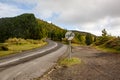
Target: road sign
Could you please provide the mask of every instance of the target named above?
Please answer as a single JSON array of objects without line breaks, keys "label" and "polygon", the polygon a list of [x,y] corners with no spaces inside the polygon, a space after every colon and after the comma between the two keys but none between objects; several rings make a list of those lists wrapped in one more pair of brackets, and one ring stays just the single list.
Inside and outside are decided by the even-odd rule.
[{"label": "road sign", "polygon": [[66,31],[65,38],[67,38],[69,42],[68,51],[69,49],[69,57],[71,60],[71,41],[74,37],[75,35],[72,31],[68,31],[67,33]]},{"label": "road sign", "polygon": [[65,38],[67,38],[68,40],[72,40],[73,39],[75,35],[72,31],[68,31],[67,33],[66,31]]}]

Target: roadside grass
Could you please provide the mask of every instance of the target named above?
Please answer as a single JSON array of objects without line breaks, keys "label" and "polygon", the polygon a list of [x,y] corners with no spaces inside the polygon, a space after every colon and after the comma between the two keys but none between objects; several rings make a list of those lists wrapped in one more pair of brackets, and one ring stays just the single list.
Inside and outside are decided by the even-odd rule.
[{"label": "roadside grass", "polygon": [[44,45],[44,43],[40,44],[30,44],[18,45],[9,45],[8,47],[10,51],[21,51],[28,50],[39,47]]},{"label": "roadside grass", "polygon": [[80,46],[80,44],[74,43],[70,44],[73,46]]},{"label": "roadside grass", "polygon": [[115,53],[120,53],[120,51],[115,49],[103,47],[104,46],[95,46],[96,49],[106,52]]},{"label": "roadside grass", "polygon": [[80,64],[81,62],[82,61],[78,58],[72,57],[74,58],[68,59],[70,58],[66,58],[62,59],[58,62],[60,66],[69,67],[73,65]]},{"label": "roadside grass", "polygon": [[[118,37],[108,37],[102,38],[101,36],[101,39],[94,43],[92,46],[99,50],[101,50],[105,52],[116,53],[120,53],[120,38]],[[106,42],[106,40],[107,40],[107,41]]]},{"label": "roadside grass", "polygon": [[8,55],[15,53],[14,51],[0,51],[0,57]]},{"label": "roadside grass", "polygon": [[[0,46],[5,46],[3,47],[8,48],[8,50],[4,50],[0,49],[0,57],[1,57],[13,54],[21,52],[26,50],[30,50],[36,48],[41,47],[47,44],[47,42],[45,42],[42,40],[25,40],[23,41],[22,39],[21,43],[18,39],[19,43],[16,43],[15,41],[9,42],[10,41],[6,41],[6,43],[0,43]],[[17,39],[16,38],[16,40],[17,40]]]},{"label": "roadside grass", "polygon": [[[79,46],[83,45],[84,46],[86,44],[75,43],[71,43],[71,46]],[[62,42],[63,44],[67,44],[68,45],[70,43],[63,41]]]}]

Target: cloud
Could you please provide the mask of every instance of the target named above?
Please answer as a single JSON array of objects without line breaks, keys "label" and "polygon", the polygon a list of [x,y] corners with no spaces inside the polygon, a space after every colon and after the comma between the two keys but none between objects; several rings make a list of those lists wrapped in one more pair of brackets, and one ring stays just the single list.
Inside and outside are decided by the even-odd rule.
[{"label": "cloud", "polygon": [[33,10],[36,5],[36,1],[38,0],[29,0],[31,1],[27,0],[0,0],[0,18],[3,17],[11,17],[19,15],[25,13],[34,13]]},{"label": "cloud", "polygon": [[[37,17],[45,20],[50,21],[55,24],[64,27],[62,28],[73,29],[78,29],[76,30],[91,32],[95,34],[100,35],[103,28],[105,28],[113,35],[120,35],[119,31],[120,33],[120,4],[119,6],[120,0],[10,0],[2,0],[0,1],[5,3],[3,4],[2,2],[0,5],[1,5],[0,10],[0,16],[12,16],[22,12],[30,12],[34,13]],[[6,5],[9,4],[11,5]],[[12,13],[14,14],[9,14]],[[6,6],[6,10],[5,8]],[[24,7],[21,7],[22,6]]]},{"label": "cloud", "polygon": [[102,33],[100,32],[104,29],[106,29],[109,35],[110,34],[111,34],[115,36],[116,35],[120,36],[118,35],[120,35],[119,31],[120,33],[120,18],[116,18],[106,17],[107,18],[99,19],[98,21],[83,23],[85,24],[80,24],[80,27],[79,25],[76,27],[74,28],[81,31],[85,31],[90,32],[96,35],[101,35]]},{"label": "cloud", "polygon": [[4,3],[0,3],[0,17],[12,17],[17,15],[23,12],[25,12],[21,9],[20,9],[13,5],[9,5]]},{"label": "cloud", "polygon": [[[61,24],[64,25],[65,28],[70,29],[78,29],[76,30],[91,32],[98,35],[101,35],[101,30],[105,28],[109,31],[108,32],[112,34],[113,35],[120,35],[120,34],[116,34],[116,31],[119,31],[120,33],[120,19],[119,21],[120,15],[120,4],[119,6],[120,1],[118,0],[111,0],[107,1],[103,0],[59,0],[61,1],[55,0],[41,0],[39,4],[37,5],[35,10],[40,12],[37,12],[40,14],[41,18],[45,18],[44,19],[52,16],[53,13],[57,13],[61,15],[57,16],[54,20],[51,20],[56,24],[60,25],[61,27]],[[76,25],[77,27],[77,28],[75,27]],[[69,26],[70,28],[68,28]],[[72,26],[73,28],[71,28]]]},{"label": "cloud", "polygon": [[44,15],[48,17],[49,17],[53,14],[51,13],[61,13],[61,14],[58,19],[58,21],[67,23],[72,22],[72,23],[76,23],[80,22],[83,23],[95,21],[103,18],[106,16],[118,17],[120,15],[120,11],[119,6],[120,1],[116,0],[111,0],[107,1],[101,0],[89,0],[91,1],[87,0],[59,0],[61,1],[55,0],[41,0],[41,1],[39,0],[39,3],[37,4],[36,11],[40,11],[38,12],[42,14],[40,15],[44,17]]}]

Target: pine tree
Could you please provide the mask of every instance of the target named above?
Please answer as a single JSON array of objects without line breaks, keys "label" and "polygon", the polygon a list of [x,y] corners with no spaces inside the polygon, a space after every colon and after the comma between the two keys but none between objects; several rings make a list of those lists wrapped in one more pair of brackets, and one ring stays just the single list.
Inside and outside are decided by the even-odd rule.
[{"label": "pine tree", "polygon": [[107,36],[107,32],[104,28],[102,31],[102,35],[103,37]]}]

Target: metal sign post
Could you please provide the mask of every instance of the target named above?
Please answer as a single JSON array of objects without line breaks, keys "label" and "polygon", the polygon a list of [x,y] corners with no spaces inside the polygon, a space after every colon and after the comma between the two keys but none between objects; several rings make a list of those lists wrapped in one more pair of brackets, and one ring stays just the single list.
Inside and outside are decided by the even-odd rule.
[{"label": "metal sign post", "polygon": [[69,57],[71,60],[71,40],[69,40]]},{"label": "metal sign post", "polygon": [[65,37],[65,39],[66,37],[69,42],[69,47],[68,45],[69,53],[69,57],[71,60],[71,41],[74,37],[75,35],[72,31],[68,31],[67,33],[66,31]]}]

